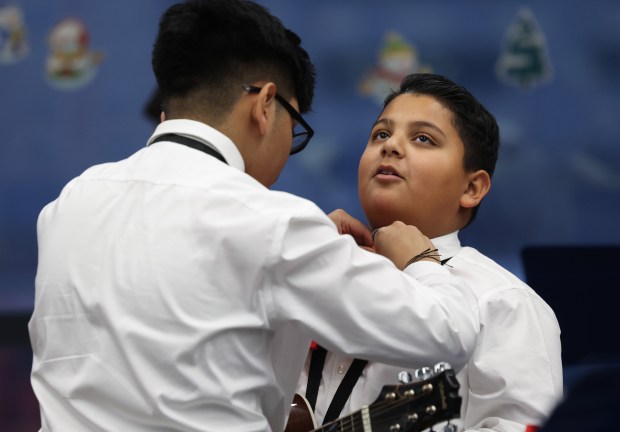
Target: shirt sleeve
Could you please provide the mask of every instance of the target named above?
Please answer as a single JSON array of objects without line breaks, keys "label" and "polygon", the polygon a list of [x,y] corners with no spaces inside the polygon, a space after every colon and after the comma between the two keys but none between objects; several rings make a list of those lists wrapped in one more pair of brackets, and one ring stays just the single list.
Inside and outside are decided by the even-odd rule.
[{"label": "shirt sleeve", "polygon": [[332,222],[325,215],[293,217],[283,221],[280,232],[275,233],[269,269],[267,274],[274,321],[295,322],[303,328],[309,336],[328,349],[348,355],[405,367],[447,361],[457,370],[463,367],[473,351],[479,329],[479,320],[476,300],[464,281],[437,264],[425,262],[416,263],[408,267],[405,272],[398,270],[388,259],[359,248],[351,236],[338,234]]},{"label": "shirt sleeve", "polygon": [[463,423],[466,431],[516,431],[523,432],[527,425],[541,426],[562,396],[562,372],[559,325],[551,309],[532,291],[518,287],[493,293],[481,300],[480,311],[482,330],[477,348],[467,367],[469,390]]}]

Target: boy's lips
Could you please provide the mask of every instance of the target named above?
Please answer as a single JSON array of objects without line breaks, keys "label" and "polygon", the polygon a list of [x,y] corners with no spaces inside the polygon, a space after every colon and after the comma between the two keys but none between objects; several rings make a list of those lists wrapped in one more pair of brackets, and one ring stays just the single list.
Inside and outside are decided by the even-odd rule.
[{"label": "boy's lips", "polygon": [[382,165],[376,170],[375,175],[375,177],[379,177],[380,179],[399,178],[403,178],[399,173],[393,166],[389,165]]}]

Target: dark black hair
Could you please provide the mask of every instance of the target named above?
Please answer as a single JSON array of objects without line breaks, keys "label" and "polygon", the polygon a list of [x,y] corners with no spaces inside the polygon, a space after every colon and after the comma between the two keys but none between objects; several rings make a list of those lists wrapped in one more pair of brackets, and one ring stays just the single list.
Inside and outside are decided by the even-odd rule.
[{"label": "dark black hair", "polygon": [[284,27],[280,20],[263,7],[249,0],[193,0],[171,6],[162,16],[152,55],[152,66],[164,104],[175,98],[182,98],[192,93],[198,92],[206,97],[201,102],[201,107],[218,116],[228,111],[243,91],[241,85],[263,80],[275,82],[281,95],[288,99],[296,96],[301,112],[308,112],[311,108],[314,93],[315,71],[307,53],[301,46],[301,40],[295,33]]},{"label": "dark black hair", "polygon": [[[391,92],[384,101],[383,110],[396,97],[403,94],[418,94],[431,96],[452,112],[455,129],[464,145],[464,154],[463,165],[466,172],[473,172],[481,169],[486,171],[491,178],[495,170],[500,144],[499,128],[495,118],[466,88],[441,75],[426,73],[417,73],[406,76],[401,82],[399,90]],[[479,206],[473,209],[468,225],[472,222],[477,213]]]}]

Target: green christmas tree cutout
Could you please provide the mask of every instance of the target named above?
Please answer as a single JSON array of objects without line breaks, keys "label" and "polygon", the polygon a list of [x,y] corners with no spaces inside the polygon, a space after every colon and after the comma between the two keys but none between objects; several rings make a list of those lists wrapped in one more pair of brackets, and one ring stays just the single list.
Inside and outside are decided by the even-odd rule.
[{"label": "green christmas tree cutout", "polygon": [[529,8],[525,7],[519,10],[516,20],[509,27],[506,33],[502,51],[496,65],[496,72],[500,80],[506,83],[524,88],[531,88],[536,85],[550,80],[552,75],[552,69],[547,50],[546,39]]}]

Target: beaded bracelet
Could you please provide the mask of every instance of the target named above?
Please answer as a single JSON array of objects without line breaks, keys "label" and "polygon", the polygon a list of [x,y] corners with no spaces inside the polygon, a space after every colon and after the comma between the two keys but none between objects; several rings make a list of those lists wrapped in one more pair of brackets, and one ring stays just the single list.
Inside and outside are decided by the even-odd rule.
[{"label": "beaded bracelet", "polygon": [[429,248],[417,255],[416,255],[407,262],[405,266],[406,267],[424,258],[430,258],[438,262],[440,262],[440,256],[438,253],[438,249],[431,249]]}]

